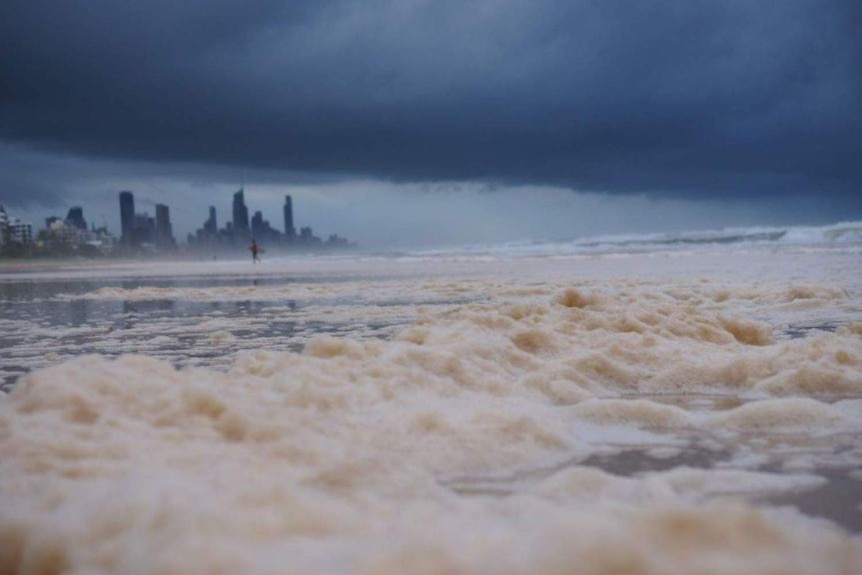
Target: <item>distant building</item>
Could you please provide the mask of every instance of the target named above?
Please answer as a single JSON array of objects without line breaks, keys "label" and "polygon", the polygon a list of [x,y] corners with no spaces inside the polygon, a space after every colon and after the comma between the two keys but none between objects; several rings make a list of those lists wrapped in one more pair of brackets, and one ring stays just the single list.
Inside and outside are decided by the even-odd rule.
[{"label": "distant building", "polygon": [[7,241],[8,227],[8,216],[5,210],[1,204],[0,206],[0,250],[4,247]]},{"label": "distant building", "polygon": [[264,222],[261,211],[256,211],[253,216],[251,220],[251,233],[253,238],[262,238],[264,231]]},{"label": "distant building", "polygon": [[217,236],[218,232],[217,221],[216,208],[213,206],[209,206],[209,217],[205,223],[203,228],[206,234],[213,237]]},{"label": "distant building", "polygon": [[10,251],[14,253],[23,253],[28,251],[33,242],[33,238],[32,225],[23,222],[16,218],[10,217],[5,210],[0,204],[0,247],[5,251]]},{"label": "distant building", "polygon": [[296,238],[296,231],[294,226],[292,202],[292,197],[288,194],[285,198],[285,203],[283,207],[283,212],[285,232],[285,237],[288,242],[293,242]]},{"label": "distant building", "polygon": [[57,217],[50,217],[46,219],[47,227],[38,234],[38,241],[44,250],[49,253],[58,254],[69,253],[77,249],[80,244],[83,243],[86,230],[81,230],[76,226],[69,223],[68,218],[65,221]]},{"label": "distant building", "polygon": [[235,236],[248,236],[249,228],[249,219],[248,210],[244,201],[244,189],[241,189],[233,195],[233,228]]},{"label": "distant building", "polygon": [[209,206],[209,217],[204,222],[201,228],[197,229],[194,234],[188,234],[188,244],[207,245],[214,248],[214,244],[220,241],[219,232],[217,224],[217,214],[215,206]]},{"label": "distant building", "polygon": [[330,234],[325,244],[330,247],[346,247],[350,245],[347,239],[341,237],[336,234]]},{"label": "distant building", "polygon": [[131,191],[122,191],[119,195],[121,224],[121,242],[125,245],[130,246],[134,246],[137,242],[134,236],[135,218],[134,197]]},{"label": "distant building", "polygon": [[80,230],[87,230],[87,223],[83,216],[83,208],[78,206],[69,209],[65,222],[66,224],[74,227]]},{"label": "distant building", "polygon": [[194,234],[188,234],[188,241],[190,245],[207,245],[211,247],[219,241],[218,224],[216,217],[216,213],[215,206],[210,206],[210,211],[209,216],[200,228],[196,229]]},{"label": "distant building", "polygon": [[121,224],[121,243],[128,250],[137,251],[143,248],[150,251],[154,249],[161,250],[172,249],[176,247],[176,242],[173,235],[168,206],[164,204],[156,204],[156,218],[150,217],[148,213],[139,214],[135,212],[134,195],[129,191],[123,191],[119,193]]},{"label": "distant building", "polygon": [[154,237],[156,246],[162,249],[172,249],[177,245],[173,237],[172,227],[169,214],[169,207],[164,204],[156,204],[155,230]]},{"label": "distant building", "polygon": [[116,238],[107,232],[107,228],[82,229],[70,222],[69,218],[63,220],[57,217],[48,217],[46,221],[46,228],[38,232],[35,243],[37,251],[47,255],[58,256],[78,255],[91,256],[102,256],[112,254],[116,245]]},{"label": "distant building", "polygon": [[268,220],[264,220],[261,211],[256,211],[251,222],[251,229],[252,237],[260,241],[276,241],[280,240],[281,236],[280,232],[276,229],[272,228]]},{"label": "distant building", "polygon": [[320,245],[322,242],[320,238],[314,236],[312,228],[309,226],[305,227],[300,228],[299,242],[307,247]]},{"label": "distant building", "polygon": [[7,246],[11,244],[16,244],[26,248],[30,246],[33,242],[33,236],[32,225],[21,221],[17,218],[8,218],[5,228],[5,237]]},{"label": "distant building", "polygon": [[149,245],[154,247],[156,243],[156,228],[155,219],[151,217],[146,213],[134,215],[132,236],[135,247],[142,247],[144,243]]}]

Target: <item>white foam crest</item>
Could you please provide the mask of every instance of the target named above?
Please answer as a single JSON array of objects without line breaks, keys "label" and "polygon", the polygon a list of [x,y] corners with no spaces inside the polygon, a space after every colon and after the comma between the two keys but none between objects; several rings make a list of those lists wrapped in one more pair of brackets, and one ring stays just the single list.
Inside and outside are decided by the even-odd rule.
[{"label": "white foam crest", "polygon": [[668,233],[615,234],[560,240],[531,240],[414,250],[399,256],[403,261],[442,258],[456,260],[460,257],[475,261],[505,255],[511,257],[528,257],[560,255],[569,253],[594,254],[606,254],[618,252],[642,254],[658,250],[705,250],[724,249],[730,246],[737,248],[778,245],[815,246],[849,245],[862,243],[862,222],[844,222],[823,226],[758,226],[700,230],[691,230]]},{"label": "white foam crest", "polygon": [[[120,287],[104,287],[80,294],[61,294],[55,298],[60,301],[92,300],[115,301],[181,301],[185,300],[205,302],[269,301],[301,300],[322,303],[349,297],[351,305],[366,301],[390,303],[410,296],[401,285],[395,285],[391,282],[355,281],[348,283],[315,282],[311,283],[290,283],[273,285],[214,286],[208,287],[169,287],[145,286],[128,288]],[[478,286],[465,282],[422,282],[415,286],[414,294],[423,298],[457,298],[471,295]]]},{"label": "white foam crest", "polygon": [[809,490],[823,485],[828,482],[820,476],[805,474],[779,474],[734,470],[710,470],[679,467],[669,471],[649,473],[636,477],[621,477],[590,467],[573,466],[563,469],[531,487],[530,491],[547,497],[588,502],[597,499],[636,504],[662,502],[671,503],[683,501],[694,503],[718,497],[725,498],[766,494],[790,493]]}]

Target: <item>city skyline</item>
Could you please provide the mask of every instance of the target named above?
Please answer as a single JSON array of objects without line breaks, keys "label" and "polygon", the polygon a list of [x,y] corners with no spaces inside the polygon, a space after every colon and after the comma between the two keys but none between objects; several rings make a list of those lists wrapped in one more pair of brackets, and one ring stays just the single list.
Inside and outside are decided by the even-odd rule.
[{"label": "city skyline", "polygon": [[249,219],[249,208],[245,204],[244,186],[234,193],[231,206],[232,219],[226,222],[224,227],[218,228],[217,206],[210,205],[208,209],[208,216],[200,228],[187,235],[188,246],[221,247],[230,247],[243,246],[253,239],[259,242],[272,242],[285,246],[304,248],[323,247],[345,247],[349,242],[336,233],[330,234],[326,242],[315,236],[310,226],[301,227],[298,235],[294,225],[292,195],[286,195],[282,209],[284,231],[277,230],[263,216],[262,211],[258,210]]},{"label": "city skyline", "polygon": [[[301,227],[298,234],[294,225],[293,204],[291,195],[285,196],[281,212],[283,218],[284,232],[272,226],[261,210],[255,210],[250,219],[243,188],[233,193],[232,206],[232,217],[222,229],[218,227],[218,211],[216,205],[208,206],[208,216],[200,228],[178,241],[174,234],[170,205],[156,202],[154,215],[136,209],[134,192],[125,189],[117,193],[119,221],[119,232],[113,234],[105,224],[99,227],[93,221],[88,228],[84,206],[71,206],[64,219],[56,215],[45,216],[43,229],[8,213],[0,203],[0,251],[9,255],[31,255],[41,253],[64,255],[88,253],[92,255],[130,255],[150,253],[169,254],[179,248],[217,250],[243,248],[252,240],[300,250],[322,248],[346,247],[352,244],[336,233],[331,233],[325,241],[317,237],[310,226]],[[81,251],[81,247],[97,249],[98,254],[90,249]]]}]

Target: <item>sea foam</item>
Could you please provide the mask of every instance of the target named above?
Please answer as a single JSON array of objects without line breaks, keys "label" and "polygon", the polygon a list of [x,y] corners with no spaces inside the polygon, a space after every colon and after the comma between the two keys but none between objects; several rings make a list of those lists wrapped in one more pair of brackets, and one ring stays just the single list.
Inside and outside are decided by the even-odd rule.
[{"label": "sea foam", "polygon": [[[386,337],[308,335],[299,353],[252,347],[237,351],[227,366],[178,367],[171,361],[139,354],[79,357],[37,369],[22,377],[0,406],[0,573],[548,573],[852,573],[862,568],[862,544],[842,528],[789,507],[772,507],[757,498],[802,494],[828,484],[811,457],[825,457],[830,469],[858,468],[862,428],[862,334],[855,322],[787,337],[788,323],[858,307],[858,291],[837,277],[823,283],[682,278],[506,278],[490,275],[431,282],[373,280],[231,292],[235,288],[175,288],[170,298],[237,298],[279,300],[278,290],[289,291],[314,309],[296,312],[367,321],[396,315],[404,321]],[[664,452],[672,468],[622,474],[599,470],[594,461],[629,450]],[[231,350],[246,319],[212,322],[198,333],[212,346]],[[343,305],[344,298],[374,286],[368,298],[400,298],[401,307]],[[75,295],[88,301],[151,297],[134,288]],[[721,464],[696,467],[672,459],[693,450],[708,451]],[[449,304],[426,306],[431,292],[450,296]],[[803,300],[812,304],[802,310],[785,306]],[[167,337],[159,323],[148,337]]]}]

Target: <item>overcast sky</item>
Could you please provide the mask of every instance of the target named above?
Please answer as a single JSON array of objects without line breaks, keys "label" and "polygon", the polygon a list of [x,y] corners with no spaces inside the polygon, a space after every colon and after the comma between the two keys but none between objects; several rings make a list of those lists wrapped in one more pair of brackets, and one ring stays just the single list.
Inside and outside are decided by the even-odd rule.
[{"label": "overcast sky", "polygon": [[600,233],[779,223],[818,223],[862,218],[862,6],[858,0],[504,0],[479,2],[395,0],[338,1],[5,0],[0,9],[0,204],[40,225],[43,217],[81,203],[89,220],[118,228],[117,191],[133,189],[141,211],[156,202],[168,202],[178,231],[186,233],[204,221],[208,204],[217,205],[222,224],[229,213],[230,195],[244,179],[249,204],[281,227],[279,208],[285,193],[294,194],[298,224],[311,224],[321,233],[339,232],[373,245],[579,236]]}]

